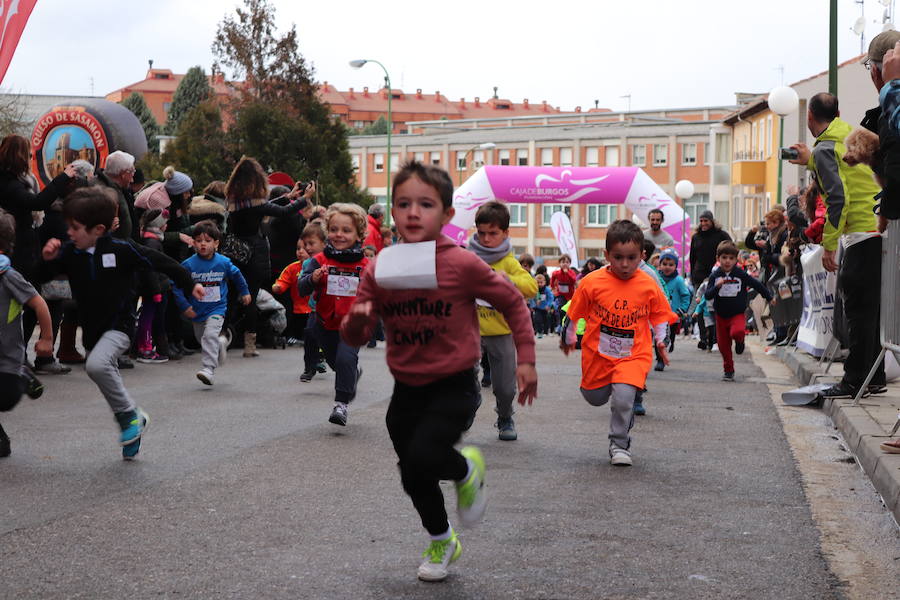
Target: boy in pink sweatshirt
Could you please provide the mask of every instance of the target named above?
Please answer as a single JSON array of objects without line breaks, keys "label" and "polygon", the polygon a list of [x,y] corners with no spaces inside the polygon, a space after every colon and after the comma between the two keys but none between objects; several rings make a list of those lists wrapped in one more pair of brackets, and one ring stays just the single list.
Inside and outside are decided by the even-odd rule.
[{"label": "boy in pink sweatshirt", "polygon": [[394,180],[392,215],[404,243],[435,243],[436,288],[430,289],[388,289],[380,285],[376,275],[377,261],[392,260],[387,249],[363,273],[354,305],[342,323],[341,333],[347,344],[362,345],[370,338],[377,319],[383,319],[387,341],[387,364],[396,381],[385,421],[399,461],[403,488],[411,498],[431,539],[417,574],[423,581],[440,581],[446,578],[448,564],[459,558],[462,548],[448,519],[439,483],[442,479],[456,481],[459,522],[468,527],[480,521],[486,506],[484,456],[472,445],[458,451],[453,447],[473,421],[481,397],[474,367],[480,358],[480,338],[476,299],[484,299],[502,313],[510,327],[517,351],[517,379],[520,404],[530,404],[536,395],[535,344],[530,315],[521,293],[505,278],[472,253],[460,248],[440,231],[452,218],[452,180],[443,169],[413,161],[403,166]]}]

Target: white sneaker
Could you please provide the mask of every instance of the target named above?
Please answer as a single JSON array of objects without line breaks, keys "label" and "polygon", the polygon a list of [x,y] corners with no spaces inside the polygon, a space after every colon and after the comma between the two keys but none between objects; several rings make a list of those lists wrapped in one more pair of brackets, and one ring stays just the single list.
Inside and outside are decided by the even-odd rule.
[{"label": "white sneaker", "polygon": [[420,580],[432,582],[443,581],[447,576],[447,570],[449,563],[456,561],[461,554],[462,548],[455,532],[451,528],[451,536],[448,540],[432,541],[429,546],[423,554],[426,560],[418,567],[417,575]]},{"label": "white sneaker", "polygon": [[613,447],[610,451],[610,464],[614,466],[632,466],[633,462],[630,452],[618,447]]},{"label": "white sneaker", "polygon": [[221,334],[218,338],[219,342],[218,361],[219,367],[225,363],[227,356],[227,351],[228,341],[226,337]]},{"label": "white sneaker", "polygon": [[211,386],[213,385],[214,381],[213,373],[207,369],[202,369],[196,373],[196,377],[203,383],[206,385]]}]

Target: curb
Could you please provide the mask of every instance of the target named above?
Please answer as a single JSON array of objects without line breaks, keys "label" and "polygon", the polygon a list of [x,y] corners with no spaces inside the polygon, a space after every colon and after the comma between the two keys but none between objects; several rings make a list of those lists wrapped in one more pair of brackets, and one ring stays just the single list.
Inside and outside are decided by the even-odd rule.
[{"label": "curb", "polygon": [[[823,402],[822,409],[831,419],[846,441],[848,448],[869,478],[888,509],[893,515],[896,521],[900,524],[900,454],[889,454],[882,451],[879,445],[888,438],[887,431],[861,406],[853,406],[852,400],[835,400],[827,399]],[[795,375],[802,385],[808,385],[814,374],[819,372],[819,364],[817,360],[790,347],[779,347],[776,354]]]}]

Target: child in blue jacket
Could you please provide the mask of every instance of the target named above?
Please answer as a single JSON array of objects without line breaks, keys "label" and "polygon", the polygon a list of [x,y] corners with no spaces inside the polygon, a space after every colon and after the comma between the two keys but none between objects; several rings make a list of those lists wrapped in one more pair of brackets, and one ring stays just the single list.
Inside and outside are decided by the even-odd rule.
[{"label": "child in blue jacket", "polygon": [[551,288],[547,284],[546,277],[542,274],[537,274],[535,277],[538,287],[537,294],[527,302],[532,311],[533,323],[534,329],[539,339],[549,332],[549,317],[555,305],[554,298]]},{"label": "child in blue jacket", "polygon": [[[664,285],[664,290],[669,301],[671,310],[679,316],[679,323],[689,309],[691,302],[691,293],[684,279],[677,272],[678,254],[673,248],[663,249],[660,255],[659,273]],[[673,352],[676,330],[676,326],[669,325],[669,352]]]}]

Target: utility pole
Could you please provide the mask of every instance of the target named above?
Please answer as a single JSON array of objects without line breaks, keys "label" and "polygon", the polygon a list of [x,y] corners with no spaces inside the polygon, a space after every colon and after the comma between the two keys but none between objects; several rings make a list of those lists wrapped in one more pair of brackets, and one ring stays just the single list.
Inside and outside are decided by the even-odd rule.
[{"label": "utility pole", "polygon": [[837,29],[838,15],[837,0],[830,0],[829,44],[829,92],[836,97],[838,93],[837,51]]}]

